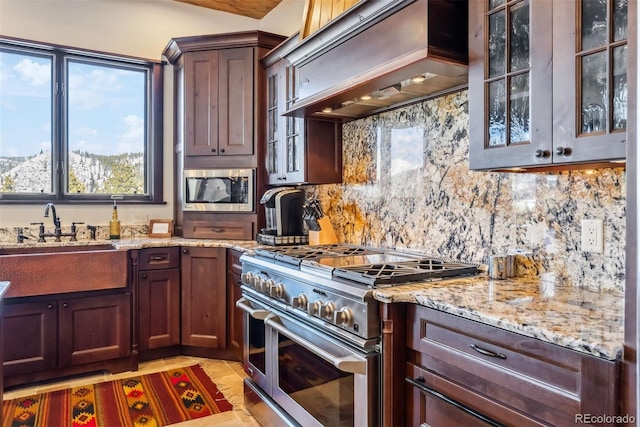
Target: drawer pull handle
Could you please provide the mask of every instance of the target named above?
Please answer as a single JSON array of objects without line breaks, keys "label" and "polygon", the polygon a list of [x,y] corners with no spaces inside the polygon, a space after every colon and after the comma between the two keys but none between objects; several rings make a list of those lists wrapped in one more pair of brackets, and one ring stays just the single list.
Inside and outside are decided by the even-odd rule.
[{"label": "drawer pull handle", "polygon": [[161,261],[166,259],[166,257],[162,256],[151,256],[150,259],[152,261]]},{"label": "drawer pull handle", "polygon": [[485,356],[494,357],[502,359],[507,359],[506,355],[482,348],[474,344],[471,344],[470,347],[479,353],[485,355]]},{"label": "drawer pull handle", "polygon": [[224,232],[224,229],[222,228],[213,228],[210,230],[217,233],[221,233]]},{"label": "drawer pull handle", "polygon": [[468,407],[463,405],[455,400],[426,385],[425,377],[418,377],[416,380],[405,376],[405,381],[415,387],[420,391],[439,399],[445,403],[450,405],[482,421],[487,425],[494,427],[503,427],[505,426]]}]

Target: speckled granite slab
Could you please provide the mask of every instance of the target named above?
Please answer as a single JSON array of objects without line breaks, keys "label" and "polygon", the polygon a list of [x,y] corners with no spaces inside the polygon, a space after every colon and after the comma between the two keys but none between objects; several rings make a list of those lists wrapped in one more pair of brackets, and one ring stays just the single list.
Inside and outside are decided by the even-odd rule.
[{"label": "speckled granite slab", "polygon": [[538,278],[491,280],[485,275],[479,277],[465,278],[427,283],[418,283],[374,290],[374,297],[381,302],[390,303],[404,302],[415,303],[448,313],[599,357],[612,360],[621,358],[623,345],[624,311],[624,298],[621,292],[614,290],[603,290],[583,289],[561,283],[551,275],[544,275]]}]

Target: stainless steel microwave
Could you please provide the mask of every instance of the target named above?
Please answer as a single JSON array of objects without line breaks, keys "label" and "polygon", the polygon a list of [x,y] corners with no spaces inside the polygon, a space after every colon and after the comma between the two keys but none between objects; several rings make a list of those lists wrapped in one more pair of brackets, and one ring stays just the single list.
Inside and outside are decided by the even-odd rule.
[{"label": "stainless steel microwave", "polygon": [[254,191],[255,169],[200,169],[198,170],[184,170],[184,183],[183,211],[241,212],[254,212]]}]

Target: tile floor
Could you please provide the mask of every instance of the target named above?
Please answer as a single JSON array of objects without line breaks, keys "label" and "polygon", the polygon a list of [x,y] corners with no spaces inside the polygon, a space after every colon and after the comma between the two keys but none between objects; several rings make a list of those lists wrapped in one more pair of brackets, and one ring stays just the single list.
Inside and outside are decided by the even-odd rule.
[{"label": "tile floor", "polygon": [[233,410],[207,417],[175,424],[173,426],[186,427],[207,427],[211,426],[230,427],[260,427],[255,419],[245,410],[243,402],[243,386],[242,381],[246,376],[239,362],[209,359],[186,356],[175,357],[140,363],[138,372],[125,372],[117,374],[103,373],[82,376],[69,380],[32,386],[27,386],[4,392],[3,399],[10,399],[43,392],[67,388],[78,385],[97,383],[136,375],[162,371],[172,367],[180,367],[200,363],[203,368],[212,379],[230,403],[234,406]]}]

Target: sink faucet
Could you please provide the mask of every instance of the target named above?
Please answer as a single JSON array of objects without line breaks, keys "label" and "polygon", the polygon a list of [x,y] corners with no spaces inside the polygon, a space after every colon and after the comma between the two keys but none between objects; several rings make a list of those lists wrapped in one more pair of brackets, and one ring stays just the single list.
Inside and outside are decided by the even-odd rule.
[{"label": "sink faucet", "polygon": [[53,233],[49,233],[45,232],[45,227],[43,222],[30,223],[33,225],[39,225],[39,238],[38,242],[46,242],[45,237],[55,237],[55,242],[61,242],[61,236],[67,236],[71,237],[70,241],[77,241],[76,235],[77,233],[77,224],[84,224],[84,222],[72,222],[71,229],[71,233],[62,233],[61,228],[61,220],[57,215],[55,206],[53,202],[48,202],[45,208],[44,215],[45,219],[49,217],[49,211],[51,210],[52,214],[52,218],[55,229]]},{"label": "sink faucet", "polygon": [[53,202],[50,202],[46,205],[44,213],[44,217],[47,218],[49,217],[49,210],[51,209],[53,217],[53,223],[55,227],[56,230],[60,230],[60,219],[57,215],[55,206]]}]

